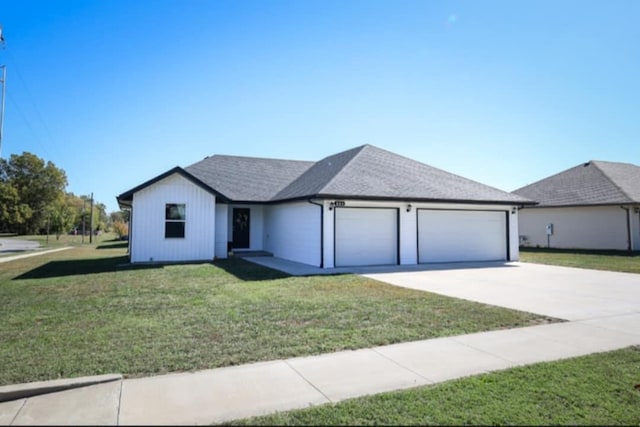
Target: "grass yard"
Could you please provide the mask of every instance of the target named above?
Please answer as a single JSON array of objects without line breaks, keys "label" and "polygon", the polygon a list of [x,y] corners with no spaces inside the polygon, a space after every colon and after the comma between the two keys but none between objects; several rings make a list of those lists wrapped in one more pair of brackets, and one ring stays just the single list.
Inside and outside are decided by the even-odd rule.
[{"label": "grass yard", "polygon": [[[49,249],[64,246],[74,246],[89,245],[90,236],[88,235],[84,236],[84,241],[81,234],[75,235],[64,234],[56,238],[55,234],[51,234],[47,237],[46,235],[27,235],[29,236],[11,234],[9,235],[4,235],[0,234],[0,238],[9,238],[14,239],[35,241],[39,242],[42,247],[41,249]],[[115,233],[101,233],[103,234],[91,236],[93,245],[99,245],[104,242],[109,242],[113,241],[115,237]]]},{"label": "grass yard", "polygon": [[404,391],[393,392],[349,400],[344,402],[231,422],[236,425],[638,425],[640,421],[640,391],[633,386],[640,383],[640,346],[561,361],[536,364]]},{"label": "grass yard", "polygon": [[592,269],[634,273],[640,273],[640,252],[612,251],[574,250],[535,248],[520,248],[520,261],[525,262]]},{"label": "grass yard", "polygon": [[552,321],[545,317],[392,286],[354,275],[291,277],[235,258],[214,263],[127,266],[126,243],[113,241],[0,264],[0,344],[0,384],[5,384],[115,372],[136,376],[202,369],[366,347],[495,329],[524,326]]}]

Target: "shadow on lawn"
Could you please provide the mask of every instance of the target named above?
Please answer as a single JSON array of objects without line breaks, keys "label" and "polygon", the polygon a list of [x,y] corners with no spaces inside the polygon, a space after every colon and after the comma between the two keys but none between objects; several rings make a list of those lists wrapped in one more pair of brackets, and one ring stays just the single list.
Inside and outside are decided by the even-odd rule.
[{"label": "shadow on lawn", "polygon": [[584,249],[568,249],[552,248],[520,247],[520,251],[524,253],[528,252],[533,253],[547,253],[552,254],[556,253],[563,254],[573,254],[596,255],[612,256],[635,257],[640,257],[640,252],[635,251],[615,250],[606,250]]},{"label": "shadow on lawn", "polygon": [[128,243],[127,241],[117,240],[108,240],[110,241],[105,241],[96,247],[96,249],[102,250],[107,249],[124,249],[128,247]]},{"label": "shadow on lawn", "polygon": [[130,265],[127,256],[116,256],[118,257],[87,259],[51,261],[12,279],[14,280],[35,279],[80,275],[84,275],[127,270],[138,269],[163,268],[162,264],[152,264]]},{"label": "shadow on lawn", "polygon": [[246,281],[272,280],[286,278],[291,276],[283,272],[265,267],[242,259],[234,258],[230,258],[226,259],[213,261],[213,265],[223,270],[241,280]]}]

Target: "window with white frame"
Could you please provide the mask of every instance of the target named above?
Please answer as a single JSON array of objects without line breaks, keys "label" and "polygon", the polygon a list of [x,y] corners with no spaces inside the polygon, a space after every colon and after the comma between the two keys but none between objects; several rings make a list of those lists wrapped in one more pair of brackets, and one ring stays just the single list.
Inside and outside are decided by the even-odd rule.
[{"label": "window with white frame", "polygon": [[186,204],[165,204],[165,238],[185,238]]}]

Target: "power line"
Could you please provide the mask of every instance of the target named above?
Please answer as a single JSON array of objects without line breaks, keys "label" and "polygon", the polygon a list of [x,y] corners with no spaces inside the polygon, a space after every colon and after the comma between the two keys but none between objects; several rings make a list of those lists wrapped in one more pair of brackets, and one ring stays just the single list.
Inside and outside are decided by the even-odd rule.
[{"label": "power line", "polygon": [[[1,24],[0,26],[0,44],[2,45],[2,49],[11,61],[12,66],[28,98],[44,131],[45,135],[49,140],[51,146],[55,147],[54,139],[45,120],[44,119],[26,82],[22,75],[18,62],[10,50],[6,49],[6,44]],[[22,118],[36,140],[51,159],[53,157],[47,149],[45,145],[38,136],[29,120],[18,104],[9,92],[9,98],[14,107]],[[5,90],[6,83],[4,78],[2,82],[3,86],[3,93]],[[0,128],[0,142],[1,144],[2,131]],[[1,112],[4,113],[4,105]]]},{"label": "power line", "polygon": [[7,53],[12,62],[13,67],[15,68],[15,72],[23,87],[44,129],[46,134],[53,146],[54,140],[48,126],[41,113],[40,110],[35,102],[35,99],[32,95],[27,84],[20,71],[18,64],[10,50],[6,50]]},{"label": "power line", "polygon": [[26,116],[12,97],[11,92],[8,92],[8,96],[9,100],[14,108],[18,113],[25,123],[27,127],[31,132],[35,140],[41,147],[50,158],[52,158],[52,156],[45,146],[41,141],[40,138],[35,131],[33,127]]}]

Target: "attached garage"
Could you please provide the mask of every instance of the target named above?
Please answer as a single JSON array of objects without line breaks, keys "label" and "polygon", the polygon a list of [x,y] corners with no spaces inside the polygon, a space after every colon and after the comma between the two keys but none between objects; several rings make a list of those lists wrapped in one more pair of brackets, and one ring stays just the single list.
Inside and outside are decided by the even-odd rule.
[{"label": "attached garage", "polygon": [[507,216],[506,211],[450,210],[418,209],[418,263],[481,261],[497,261],[508,260],[508,243]]},{"label": "attached garage", "polygon": [[335,207],[335,266],[387,265],[398,264],[398,208],[341,208]]}]

